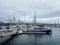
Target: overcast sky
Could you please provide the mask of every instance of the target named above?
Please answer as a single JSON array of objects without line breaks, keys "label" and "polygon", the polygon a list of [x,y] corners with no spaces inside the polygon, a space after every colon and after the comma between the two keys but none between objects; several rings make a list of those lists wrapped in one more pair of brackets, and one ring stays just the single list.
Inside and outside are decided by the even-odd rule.
[{"label": "overcast sky", "polygon": [[57,21],[54,21],[60,18],[60,0],[0,0],[0,21],[5,21],[3,22],[7,21],[9,16],[14,17],[16,17],[16,19],[24,20],[24,14],[25,16],[25,21],[28,22],[30,21],[31,23],[34,15],[34,11],[36,11],[36,13],[35,13],[37,17],[37,22],[41,22],[39,21],[44,22],[51,23],[52,20],[52,24],[53,23]]}]

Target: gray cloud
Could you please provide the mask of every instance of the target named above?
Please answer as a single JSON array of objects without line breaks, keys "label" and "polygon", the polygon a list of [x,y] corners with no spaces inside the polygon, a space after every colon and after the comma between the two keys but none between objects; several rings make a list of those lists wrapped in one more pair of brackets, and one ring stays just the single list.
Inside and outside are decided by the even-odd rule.
[{"label": "gray cloud", "polygon": [[38,14],[37,18],[51,18],[56,17],[60,17],[60,11],[56,11],[52,12],[45,14],[42,15]]},{"label": "gray cloud", "polygon": [[23,16],[24,16],[24,15],[28,17],[33,18],[34,14],[34,9],[36,12],[37,18],[47,18],[60,17],[60,0],[0,0],[0,20],[3,21],[7,20],[8,17],[11,16],[15,17],[19,19]]}]

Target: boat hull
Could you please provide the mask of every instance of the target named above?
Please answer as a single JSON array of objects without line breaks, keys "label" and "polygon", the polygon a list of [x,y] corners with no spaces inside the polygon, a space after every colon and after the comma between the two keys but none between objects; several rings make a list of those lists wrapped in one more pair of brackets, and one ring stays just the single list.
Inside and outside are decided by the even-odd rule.
[{"label": "boat hull", "polygon": [[53,32],[51,30],[26,30],[25,33],[46,33]]}]

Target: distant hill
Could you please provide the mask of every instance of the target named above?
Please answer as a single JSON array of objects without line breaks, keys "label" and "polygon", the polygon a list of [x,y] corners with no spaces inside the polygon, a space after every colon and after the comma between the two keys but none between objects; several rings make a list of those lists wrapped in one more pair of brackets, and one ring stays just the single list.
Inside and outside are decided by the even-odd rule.
[{"label": "distant hill", "polygon": [[[36,23],[36,25],[40,26],[44,26],[45,25],[49,26],[58,27],[56,26],[60,27],[60,24],[52,24],[40,23]],[[12,23],[8,23],[0,22],[0,26],[8,26]],[[32,23],[24,23],[27,25],[35,25]],[[11,25],[16,25],[14,23]],[[18,23],[21,24],[25,24],[23,23]]]},{"label": "distant hill", "polygon": [[0,26],[7,26],[9,24],[2,22],[0,22]]}]

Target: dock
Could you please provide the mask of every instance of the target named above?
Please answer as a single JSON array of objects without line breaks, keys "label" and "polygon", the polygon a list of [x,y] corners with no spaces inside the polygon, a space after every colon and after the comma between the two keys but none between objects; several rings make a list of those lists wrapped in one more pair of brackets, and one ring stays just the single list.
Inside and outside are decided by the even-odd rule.
[{"label": "dock", "polygon": [[15,31],[7,31],[9,32],[5,31],[4,31],[1,32],[0,30],[1,34],[0,32],[0,37],[12,35],[16,34],[17,30],[13,30]]},{"label": "dock", "polygon": [[46,32],[22,32],[24,33],[20,33],[23,34],[46,34]]}]

